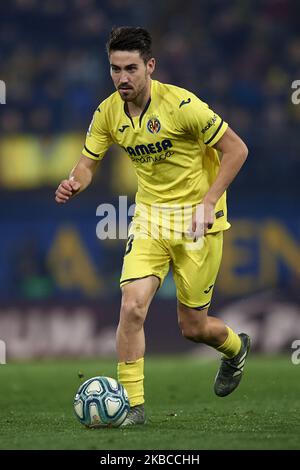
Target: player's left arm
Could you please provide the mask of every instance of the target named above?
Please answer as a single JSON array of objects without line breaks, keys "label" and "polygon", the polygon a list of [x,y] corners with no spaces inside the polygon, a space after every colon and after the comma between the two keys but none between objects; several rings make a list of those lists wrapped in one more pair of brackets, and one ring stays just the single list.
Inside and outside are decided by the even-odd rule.
[{"label": "player's left arm", "polygon": [[215,206],[222,195],[236,176],[246,159],[248,154],[247,147],[240,137],[230,128],[226,122],[210,108],[207,104],[189,92],[179,106],[177,128],[191,135],[196,140],[216,149],[222,153],[222,157],[219,169],[218,175],[201,202],[204,206],[204,222],[203,219],[203,212],[201,209],[198,216],[196,211],[192,219],[192,231],[196,239],[199,234],[206,233],[208,229],[212,227],[215,217]]},{"label": "player's left arm", "polygon": [[205,196],[202,202],[204,205],[204,228],[205,232],[211,227],[214,222],[215,205],[239,172],[247,157],[248,153],[248,148],[241,138],[229,127],[228,127],[222,137],[212,146],[222,153],[222,157],[218,174],[214,182]]}]

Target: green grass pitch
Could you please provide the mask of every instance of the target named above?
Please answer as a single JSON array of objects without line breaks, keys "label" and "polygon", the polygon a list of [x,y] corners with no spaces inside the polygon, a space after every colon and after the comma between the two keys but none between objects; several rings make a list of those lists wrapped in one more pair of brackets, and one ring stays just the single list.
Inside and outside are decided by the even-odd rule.
[{"label": "green grass pitch", "polygon": [[222,398],[216,397],[213,392],[213,381],[219,364],[218,360],[182,356],[166,357],[146,357],[145,370],[145,380],[147,412],[148,420],[146,425],[129,428],[89,430],[83,427],[73,415],[73,397],[79,385],[78,371],[83,371],[85,379],[97,375],[116,376],[116,363],[112,360],[59,360],[24,363],[11,363],[0,366],[0,449],[163,449],[167,450],[198,449],[300,449],[300,365],[293,365],[289,357],[250,357],[246,365],[245,375],[238,389],[228,397]]}]

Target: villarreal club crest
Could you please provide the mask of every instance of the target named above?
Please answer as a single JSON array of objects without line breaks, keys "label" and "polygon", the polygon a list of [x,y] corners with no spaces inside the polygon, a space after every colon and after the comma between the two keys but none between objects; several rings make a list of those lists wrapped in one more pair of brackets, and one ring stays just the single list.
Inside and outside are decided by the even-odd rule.
[{"label": "villarreal club crest", "polygon": [[157,116],[151,116],[148,121],[147,124],[147,128],[149,132],[153,134],[157,134],[159,132],[161,128],[161,124]]}]

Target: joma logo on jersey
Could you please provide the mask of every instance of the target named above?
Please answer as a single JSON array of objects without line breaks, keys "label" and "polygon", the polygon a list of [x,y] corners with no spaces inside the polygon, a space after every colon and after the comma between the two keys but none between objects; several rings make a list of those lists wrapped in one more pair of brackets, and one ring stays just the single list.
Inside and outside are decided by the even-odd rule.
[{"label": "joma logo on jersey", "polygon": [[167,139],[162,140],[164,141],[154,143],[137,145],[138,146],[133,147],[127,146],[129,147],[124,147],[125,151],[131,156],[136,156],[153,154],[162,152],[172,147],[173,146],[171,140]]}]

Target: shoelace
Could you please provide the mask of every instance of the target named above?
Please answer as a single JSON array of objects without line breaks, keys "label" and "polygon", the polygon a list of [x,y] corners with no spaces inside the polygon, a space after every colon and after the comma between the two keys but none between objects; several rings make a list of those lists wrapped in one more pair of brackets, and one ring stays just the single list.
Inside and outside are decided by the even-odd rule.
[{"label": "shoelace", "polygon": [[231,373],[230,369],[233,369],[235,371],[240,371],[241,369],[241,368],[231,362],[228,362],[231,360],[229,359],[222,358],[223,364],[223,365],[227,366],[228,369],[224,371],[223,370],[223,374],[225,372],[229,372]]},{"label": "shoelace", "polygon": [[139,409],[134,408],[132,409],[131,409],[128,416],[127,417],[127,418],[129,421],[133,421],[135,416],[138,416],[143,412]]}]

